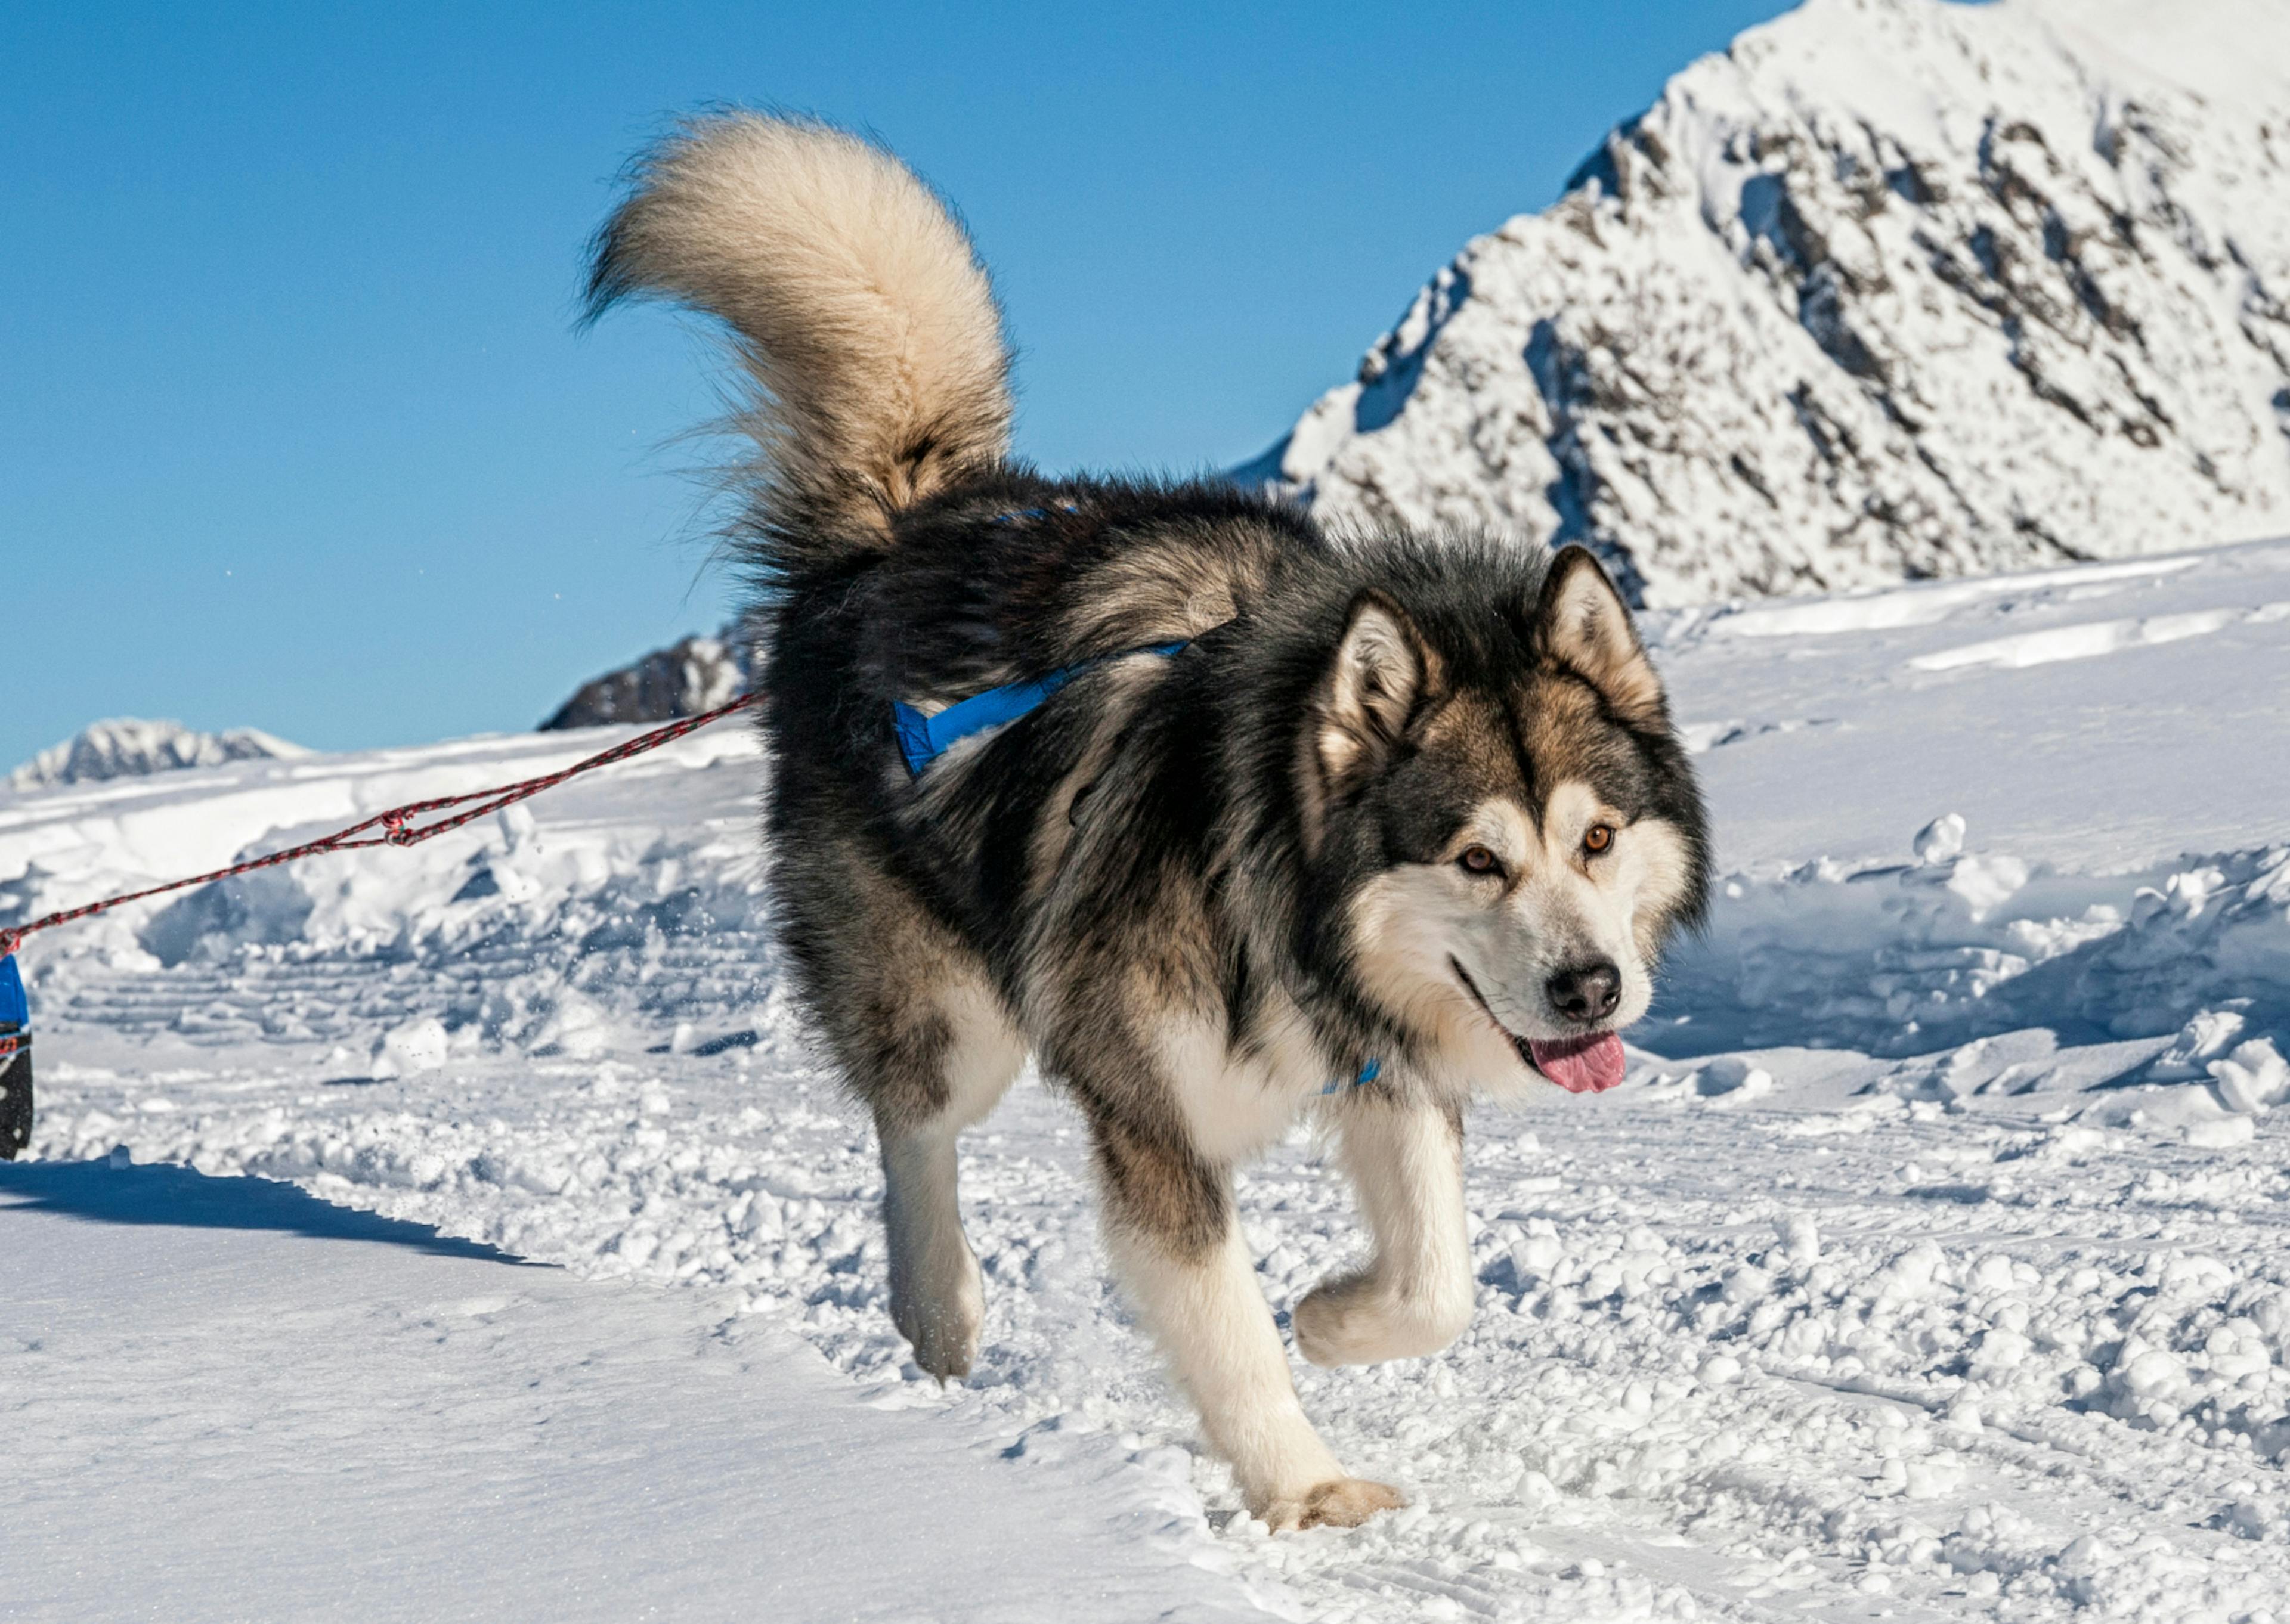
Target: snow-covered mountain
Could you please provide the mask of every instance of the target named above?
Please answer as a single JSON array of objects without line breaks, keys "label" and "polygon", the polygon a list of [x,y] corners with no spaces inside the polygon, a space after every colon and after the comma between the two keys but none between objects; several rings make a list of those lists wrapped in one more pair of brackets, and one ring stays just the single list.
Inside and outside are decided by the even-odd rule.
[{"label": "snow-covered mountain", "polygon": [[2290,531],[2290,7],[2274,0],[1814,0],[1678,73],[1650,111],[1613,132],[1553,206],[1476,239],[1420,292],[1397,328],[1243,476],[1272,481],[1327,515],[1483,526],[1598,543],[1653,604],[1844,587],[2204,545]]},{"label": "snow-covered mountain", "polygon": [[5,785],[13,790],[27,791],[55,785],[100,781],[180,769],[211,766],[238,760],[292,757],[308,753],[300,747],[251,727],[212,732],[196,732],[174,721],[116,718],[94,723],[74,738],[41,752],[10,773]]},{"label": "snow-covered mountain", "polygon": [[540,724],[541,731],[665,720],[701,713],[730,700],[745,687],[749,676],[746,653],[733,625],[716,637],[693,636],[587,683]]}]

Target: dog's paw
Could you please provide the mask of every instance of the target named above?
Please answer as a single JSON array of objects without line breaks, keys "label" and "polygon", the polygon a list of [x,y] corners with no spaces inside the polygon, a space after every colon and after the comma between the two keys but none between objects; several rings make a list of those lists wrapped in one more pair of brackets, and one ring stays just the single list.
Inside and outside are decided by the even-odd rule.
[{"label": "dog's paw", "polygon": [[972,1260],[955,1280],[935,1282],[936,1290],[897,1289],[903,1282],[894,1283],[891,1313],[895,1326],[910,1342],[916,1364],[942,1383],[969,1376],[979,1346],[983,1314],[983,1297],[976,1264]]},{"label": "dog's paw", "polygon": [[1358,1526],[1378,1512],[1397,1508],[1405,1504],[1404,1498],[1389,1485],[1361,1478],[1346,1477],[1326,1480],[1295,1498],[1274,1500],[1263,1512],[1263,1520],[1274,1532],[1295,1532],[1323,1525],[1347,1528]]},{"label": "dog's paw", "polygon": [[1377,1290],[1371,1277],[1351,1275],[1322,1282],[1298,1304],[1291,1317],[1298,1350],[1311,1363],[1324,1368],[1432,1355],[1449,1345],[1467,1325],[1471,1307],[1466,1298],[1446,1307],[1395,1300]]},{"label": "dog's paw", "polygon": [[910,1342],[916,1364],[941,1383],[967,1378],[973,1367],[980,1339],[979,1327],[974,1322],[967,1324],[950,1324],[943,1316],[900,1324],[899,1328]]},{"label": "dog's paw", "polygon": [[1321,1282],[1296,1306],[1292,1314],[1292,1328],[1298,1349],[1309,1363],[1323,1367],[1365,1362],[1361,1351],[1364,1341],[1373,1338],[1373,1297],[1355,1276]]}]

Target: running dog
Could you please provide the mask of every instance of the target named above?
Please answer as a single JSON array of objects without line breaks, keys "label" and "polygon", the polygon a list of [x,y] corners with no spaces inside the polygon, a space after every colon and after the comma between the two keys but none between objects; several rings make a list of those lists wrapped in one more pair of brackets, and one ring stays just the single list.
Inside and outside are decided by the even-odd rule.
[{"label": "running dog", "polygon": [[737,113],[690,123],[645,156],[593,248],[589,317],[630,295],[668,299],[719,320],[751,389],[734,422],[755,444],[732,540],[756,577],[773,875],[801,1003],[880,1132],[893,1317],[926,1372],[966,1375],[981,1334],[982,1278],[958,1213],[957,1135],[988,1114],[1030,1054],[1087,1119],[1112,1263],[1254,1513],[1277,1529],[1358,1524],[1400,1496],[1345,1470],[1307,1420],[1236,1219],[1231,1171],[1305,1115],[1320,1119],[1357,1188],[1373,1254],[1295,1305],[1292,1330],[1304,1357],[1326,1366],[1431,1355],[1461,1332],[1475,1303],[1460,1155],[1463,1108],[1475,1092],[1543,1078],[1576,1092],[1613,1085],[1663,944],[1703,914],[1709,858],[1700,792],[1627,606],[1589,551],[1402,531],[1338,536],[1293,508],[1223,484],[1045,478],[1011,457],[1010,356],[989,279],[949,209],[893,156],[820,123]]}]

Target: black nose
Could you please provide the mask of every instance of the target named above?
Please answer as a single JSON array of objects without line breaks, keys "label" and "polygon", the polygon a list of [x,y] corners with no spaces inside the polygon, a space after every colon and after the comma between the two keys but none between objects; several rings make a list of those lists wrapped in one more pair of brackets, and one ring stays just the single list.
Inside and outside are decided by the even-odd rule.
[{"label": "black nose", "polygon": [[1563,969],[1550,976],[1546,984],[1547,996],[1554,1010],[1566,1020],[1586,1023],[1604,1019],[1612,1012],[1619,1002],[1621,978],[1618,968],[1610,961],[1602,960]]}]

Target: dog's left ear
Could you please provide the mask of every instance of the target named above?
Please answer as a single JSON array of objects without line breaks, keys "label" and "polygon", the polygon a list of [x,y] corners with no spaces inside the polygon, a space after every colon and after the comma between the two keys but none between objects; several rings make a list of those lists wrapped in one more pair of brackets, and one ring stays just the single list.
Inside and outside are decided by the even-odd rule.
[{"label": "dog's left ear", "polygon": [[1661,684],[1637,635],[1629,609],[1592,552],[1573,544],[1557,553],[1545,577],[1535,614],[1543,649],[1591,682],[1627,719],[1650,724],[1661,717],[1664,698]]}]

